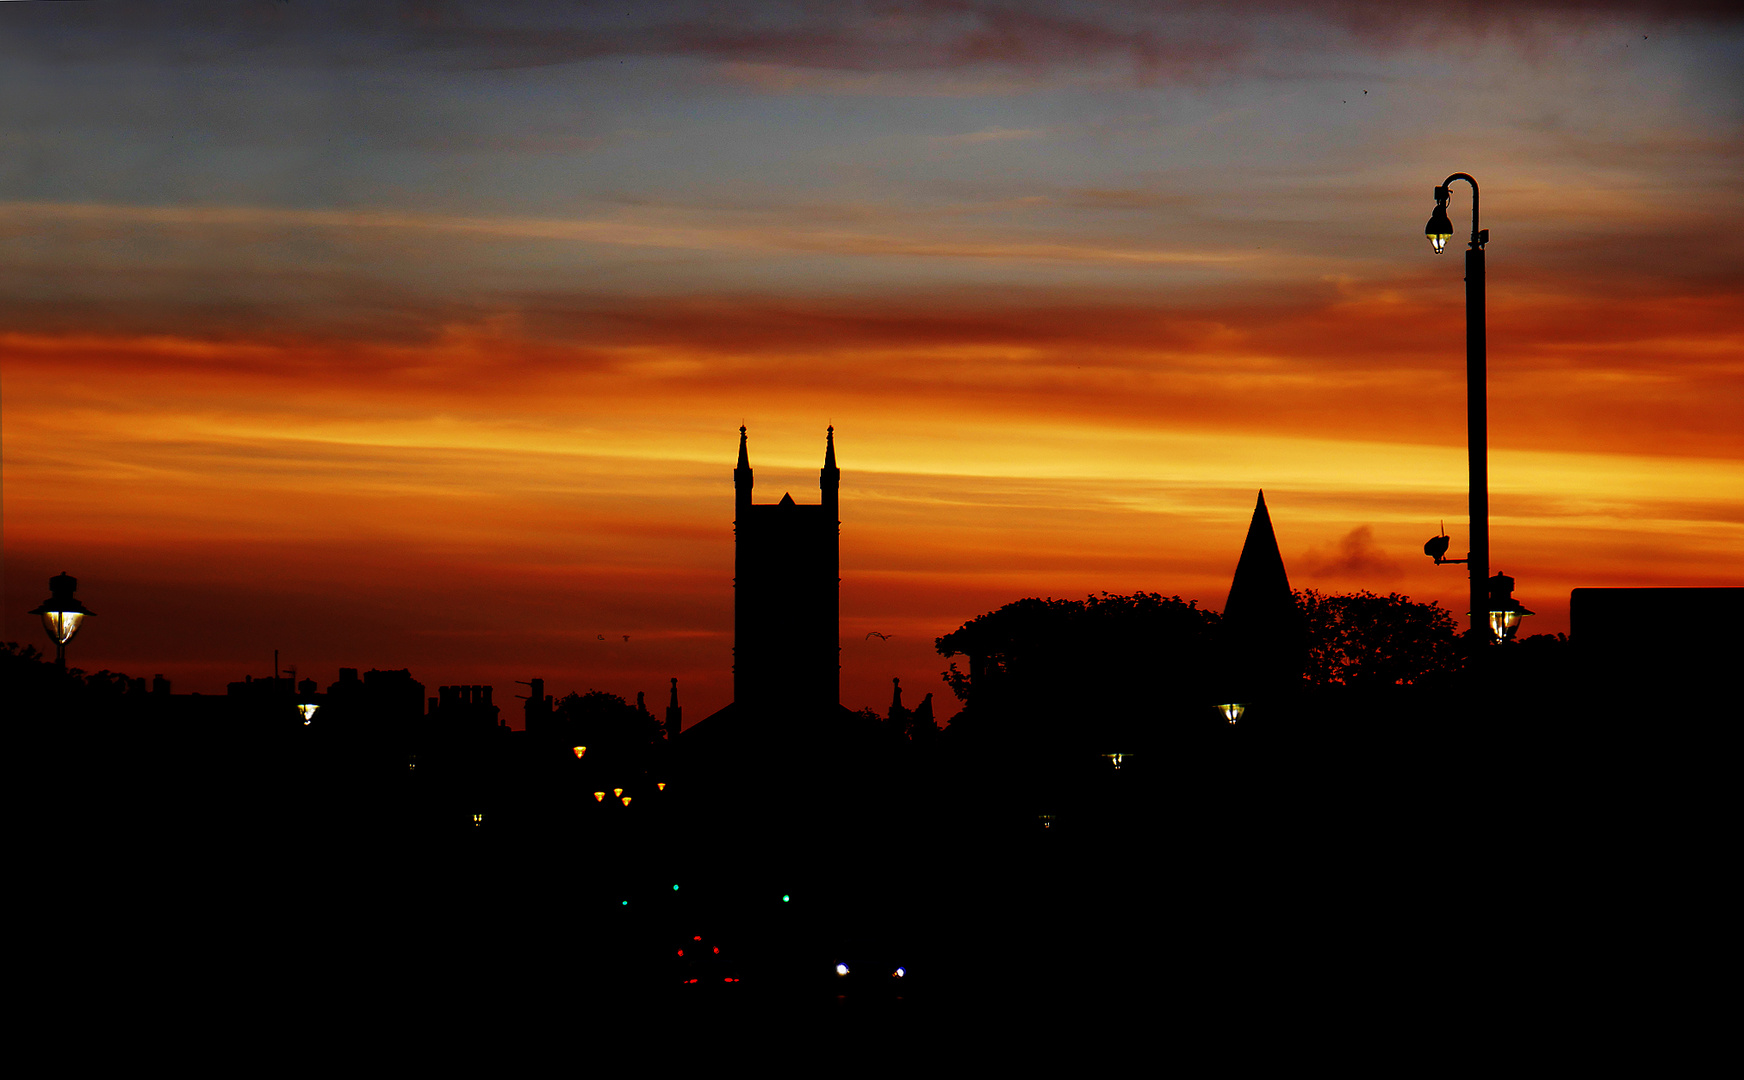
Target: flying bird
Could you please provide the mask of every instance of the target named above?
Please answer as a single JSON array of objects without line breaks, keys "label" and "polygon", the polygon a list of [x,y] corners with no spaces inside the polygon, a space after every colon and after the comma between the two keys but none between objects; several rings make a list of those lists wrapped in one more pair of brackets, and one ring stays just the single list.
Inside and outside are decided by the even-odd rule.
[{"label": "flying bird", "polygon": [[879,632],[869,632],[865,635],[867,639],[874,637],[876,637],[882,640],[888,640],[892,635]]}]

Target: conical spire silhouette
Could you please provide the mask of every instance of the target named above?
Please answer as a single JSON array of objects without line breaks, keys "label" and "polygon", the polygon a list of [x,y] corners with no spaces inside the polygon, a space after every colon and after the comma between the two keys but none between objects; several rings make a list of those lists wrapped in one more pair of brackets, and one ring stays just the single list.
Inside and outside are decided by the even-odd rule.
[{"label": "conical spire silhouette", "polygon": [[1299,685],[1306,660],[1305,624],[1290,587],[1262,490],[1259,494],[1223,614],[1224,663],[1221,681],[1226,685],[1226,700],[1247,702],[1287,693]]},{"label": "conical spire silhouette", "polygon": [[1234,621],[1261,619],[1281,609],[1294,610],[1294,601],[1262,490],[1259,494],[1224,611],[1224,619]]}]

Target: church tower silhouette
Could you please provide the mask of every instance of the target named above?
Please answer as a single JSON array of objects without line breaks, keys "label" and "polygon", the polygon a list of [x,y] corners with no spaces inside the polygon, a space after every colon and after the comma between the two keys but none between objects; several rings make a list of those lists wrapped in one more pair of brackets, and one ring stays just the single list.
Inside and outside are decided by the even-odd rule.
[{"label": "church tower silhouette", "polygon": [[738,710],[765,715],[803,716],[833,714],[840,706],[839,600],[839,471],[836,465],[832,426],[827,429],[824,466],[820,472],[821,504],[797,504],[789,493],[773,504],[755,504],[746,430],[741,426],[738,460],[733,474],[736,494],[735,545],[735,585],[734,703]]}]

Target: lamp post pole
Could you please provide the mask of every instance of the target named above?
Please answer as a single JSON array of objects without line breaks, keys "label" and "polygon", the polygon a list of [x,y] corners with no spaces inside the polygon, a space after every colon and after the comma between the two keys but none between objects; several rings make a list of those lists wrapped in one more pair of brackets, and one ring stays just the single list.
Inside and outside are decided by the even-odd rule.
[{"label": "lamp post pole", "polygon": [[1439,255],[1454,230],[1446,212],[1452,182],[1463,179],[1472,188],[1472,226],[1469,246],[1465,253],[1467,356],[1467,404],[1470,540],[1468,567],[1470,590],[1470,617],[1469,644],[1475,661],[1490,638],[1488,627],[1489,518],[1487,468],[1487,360],[1485,274],[1485,250],[1489,232],[1479,228],[1479,188],[1473,176],[1456,172],[1435,189],[1436,206],[1425,232]]}]

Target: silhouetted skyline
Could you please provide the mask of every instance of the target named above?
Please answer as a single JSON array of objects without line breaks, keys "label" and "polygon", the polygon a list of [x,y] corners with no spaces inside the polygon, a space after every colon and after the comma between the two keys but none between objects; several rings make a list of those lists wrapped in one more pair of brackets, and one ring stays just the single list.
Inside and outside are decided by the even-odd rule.
[{"label": "silhouetted skyline", "polygon": [[897,19],[807,5],[751,4],[729,34],[709,7],[383,6],[377,15],[300,0],[218,19],[196,4],[0,4],[9,168],[0,171],[0,365],[5,507],[5,639],[32,641],[43,580],[67,568],[98,613],[72,648],[76,665],[153,674],[207,693],[268,670],[273,649],[301,671],[408,668],[433,684],[507,686],[530,677],[658,700],[675,675],[692,721],[732,700],[731,517],[719,513],[723,461],[742,422],[755,434],[758,488],[807,502],[823,424],[854,449],[841,514],[842,701],[883,710],[894,675],[911,694],[939,687],[932,640],[1019,597],[1155,591],[1221,607],[1256,489],[1264,488],[1295,587],[1402,594],[1464,614],[1462,580],[1418,554],[1440,520],[1464,551],[1462,329],[1459,275],[1421,239],[1430,187],[1457,168],[1483,176],[1490,245],[1491,453],[1496,552],[1540,632],[1565,629],[1575,587],[1740,584],[1744,387],[1727,361],[1740,328],[1736,74],[1742,24],[1715,5],[1509,5],[1505,11],[1369,5],[896,5]]}]

